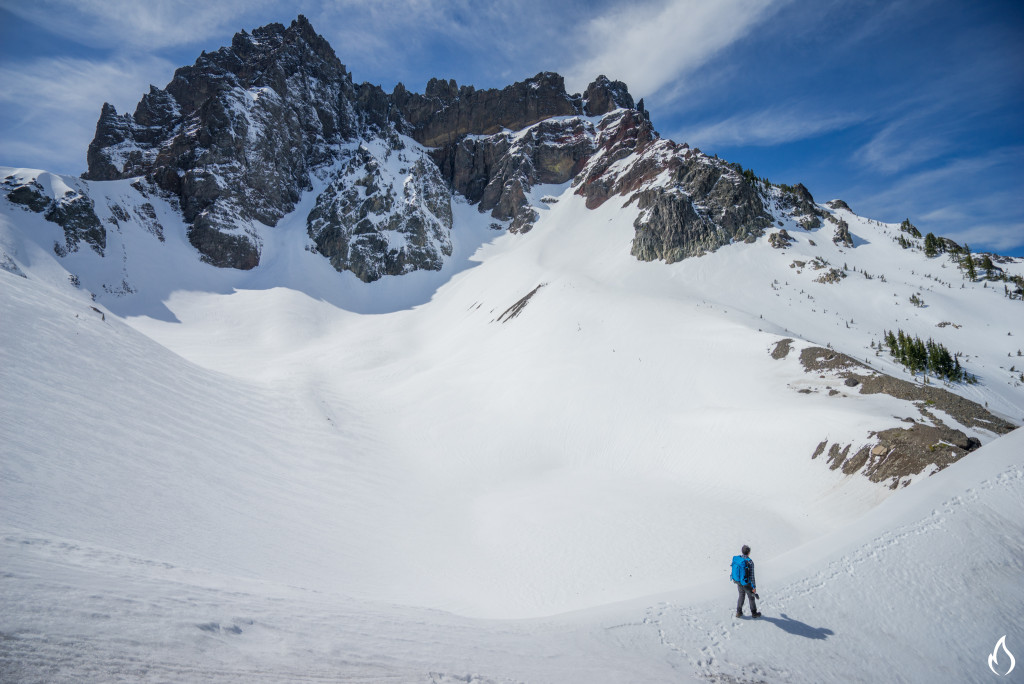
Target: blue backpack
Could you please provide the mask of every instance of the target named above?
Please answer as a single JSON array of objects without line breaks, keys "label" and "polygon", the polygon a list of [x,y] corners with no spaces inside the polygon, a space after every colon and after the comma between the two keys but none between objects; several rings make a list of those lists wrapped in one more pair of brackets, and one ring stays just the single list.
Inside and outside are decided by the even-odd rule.
[{"label": "blue backpack", "polygon": [[744,585],[748,584],[747,578],[748,574],[747,567],[747,559],[743,556],[739,555],[732,558],[731,577],[732,581],[737,582]]}]

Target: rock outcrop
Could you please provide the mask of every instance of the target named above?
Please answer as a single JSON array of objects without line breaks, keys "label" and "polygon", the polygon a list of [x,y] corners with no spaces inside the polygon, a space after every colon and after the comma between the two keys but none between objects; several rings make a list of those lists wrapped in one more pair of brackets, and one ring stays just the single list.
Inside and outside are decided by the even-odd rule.
[{"label": "rock outcrop", "polygon": [[[400,275],[415,270],[439,270],[452,251],[451,236],[452,218],[449,192],[437,168],[426,155],[397,152],[378,144],[376,153],[367,146],[360,145],[357,149],[346,154],[326,190],[317,197],[316,204],[307,217],[307,229],[319,252],[328,257],[337,271],[349,270],[366,283],[386,275]],[[401,165],[396,172],[385,157],[393,154]]]},{"label": "rock outcrop", "polygon": [[[307,219],[308,231],[318,250],[339,270],[348,270],[367,281],[412,270],[440,268],[451,249],[451,193],[460,194],[512,232],[528,232],[539,215],[528,199],[535,185],[570,183],[591,209],[617,196],[638,208],[632,252],[639,259],[672,262],[711,251],[734,241],[754,241],[773,222],[765,201],[770,197],[809,224],[823,214],[800,184],[780,193],[733,165],[671,141],[660,139],[641,100],[635,103],[625,84],[599,75],[582,94],[568,94],[562,76],[548,71],[501,89],[479,89],[433,78],[420,95],[398,84],[389,95],[376,85],[356,83],[328,44],[301,15],[289,25],[273,24],[235,35],[230,46],[200,56],[192,66],[180,68],[165,89],[151,87],[130,116],[104,104],[89,151],[87,179],[106,180],[139,177],[175,201],[189,227],[188,238],[204,260],[219,267],[250,269],[260,264],[262,235],[293,209],[318,178],[325,183]],[[385,161],[405,154],[400,170]]]},{"label": "rock outcrop", "polygon": [[[769,235],[769,244],[776,249],[784,249],[790,246],[793,241],[793,239],[785,229],[780,229],[780,230]],[[801,263],[801,267],[805,264]]]},{"label": "rock outcrop", "polygon": [[575,117],[544,120],[519,133],[504,132],[486,137],[466,137],[458,142],[433,150],[432,155],[452,189],[499,221],[510,221],[511,232],[527,232],[536,219],[536,213],[528,204],[526,196],[535,184],[564,183],[575,177],[595,150],[595,132],[593,124],[585,118]]},{"label": "rock outcrop", "polygon": [[79,249],[81,244],[86,244],[102,257],[106,245],[106,231],[96,214],[94,203],[85,188],[67,186],[51,174],[39,174],[47,180],[47,187],[37,178],[21,180],[13,176],[6,177],[2,184],[2,190],[10,202],[35,213],[43,214],[45,219],[60,226],[63,230],[64,240],[54,244],[53,249],[58,256],[64,256]]},{"label": "rock outcrop", "polygon": [[[831,469],[840,469],[846,474],[861,473],[874,482],[887,483],[893,489],[908,482],[908,478],[927,472],[938,472],[981,445],[979,440],[964,433],[959,427],[947,425],[940,417],[945,413],[960,426],[983,429],[996,434],[1005,434],[1015,429],[1014,425],[990,413],[985,407],[935,385],[919,385],[881,373],[844,354],[822,347],[807,347],[800,352],[800,361],[806,372],[825,378],[827,374],[843,381],[846,387],[857,388],[860,395],[884,394],[913,403],[920,416],[904,418],[907,427],[897,427],[869,433],[870,443],[862,445],[851,455],[853,445],[834,443],[829,449],[827,460]],[[828,441],[820,443],[812,456],[812,460],[825,453]]]},{"label": "rock outcrop", "polygon": [[777,186],[781,191],[778,196],[778,206],[796,220],[798,224],[806,230],[813,230],[821,227],[821,220],[827,215],[815,203],[813,197],[806,187],[799,183],[795,186],[783,185]]},{"label": "rock outcrop", "polygon": [[659,138],[645,111],[628,109],[605,116],[598,126],[597,151],[574,181],[576,193],[585,197],[588,208],[596,208],[614,196],[626,197],[626,204],[636,203],[640,212],[633,224],[636,232],[630,252],[643,261],[663,260],[669,263],[714,250],[735,240],[750,241],[761,235],[772,220],[763,203],[759,189],[728,164],[682,144]]},{"label": "rock outcrop", "polygon": [[848,223],[844,219],[839,219],[834,235],[832,240],[835,244],[853,248],[854,244],[853,238],[850,232]]},{"label": "rock outcrop", "polygon": [[[439,268],[450,248],[451,208],[435,190],[438,169],[428,169],[429,158],[410,163],[407,187],[425,190],[399,201],[383,192],[354,196],[380,185],[347,186],[353,178],[366,176],[352,167],[363,156],[351,153],[354,144],[383,142],[391,151],[404,149],[403,134],[434,151],[433,158],[450,186],[515,231],[527,231],[536,217],[524,198],[534,184],[568,181],[593,151],[592,123],[582,118],[634,106],[625,84],[599,76],[582,95],[567,94],[562,76],[547,71],[502,89],[479,89],[433,78],[423,94],[410,93],[400,83],[390,95],[370,84],[356,85],[329,45],[301,15],[288,26],[273,24],[235,35],[230,46],[200,56],[192,66],[180,68],[165,89],[151,87],[131,115],[119,115],[111,105],[104,104],[89,151],[86,179],[109,180],[140,176],[176,200],[189,227],[189,240],[205,260],[216,266],[249,269],[259,265],[262,227],[272,227],[295,207],[302,193],[312,189],[312,176],[326,173],[332,178],[309,218],[310,235],[336,268],[370,279],[420,268]],[[394,246],[385,236],[405,235],[409,242]],[[526,137],[508,134],[537,125]],[[570,123],[553,117],[579,116]]]},{"label": "rock outcrop", "polygon": [[301,15],[287,28],[278,23],[235,35],[231,46],[201,56],[192,66],[180,68],[165,89],[152,88],[142,99],[133,115],[118,115],[111,105],[104,105],[88,155],[87,179],[102,180],[143,176],[177,199],[185,220],[190,224],[189,239],[207,261],[218,266],[248,269],[259,264],[260,242],[258,224],[272,226],[293,209],[303,190],[311,189],[310,170],[335,160],[338,145],[354,137],[361,123],[353,104],[357,94],[351,78],[328,44]]}]

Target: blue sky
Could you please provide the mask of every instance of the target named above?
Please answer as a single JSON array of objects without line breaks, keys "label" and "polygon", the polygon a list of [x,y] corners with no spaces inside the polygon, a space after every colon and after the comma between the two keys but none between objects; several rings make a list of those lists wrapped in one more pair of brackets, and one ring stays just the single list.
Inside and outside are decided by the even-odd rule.
[{"label": "blue sky", "polygon": [[0,164],[76,174],[85,169],[85,152],[104,100],[129,113],[151,83],[163,87],[179,65],[192,64],[199,52],[228,44],[234,32],[305,14],[359,81],[378,83],[389,91],[398,81],[419,92],[432,75],[479,87],[500,87],[547,69],[564,74],[569,90],[580,91],[599,73],[627,82],[635,98],[642,97],[662,135],[734,161],[775,182],[804,183],[819,201],[842,197],[861,215],[890,222],[908,218],[920,228],[970,244],[971,248],[1024,256],[1024,3],[1018,1],[646,0],[631,3],[566,1],[484,2],[427,0],[364,2],[193,1],[39,0],[29,3],[0,0]]}]

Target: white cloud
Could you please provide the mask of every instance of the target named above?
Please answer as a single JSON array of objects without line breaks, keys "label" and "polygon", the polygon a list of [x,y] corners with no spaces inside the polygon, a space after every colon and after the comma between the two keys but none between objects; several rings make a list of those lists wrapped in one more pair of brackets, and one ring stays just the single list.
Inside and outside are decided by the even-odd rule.
[{"label": "white cloud", "polygon": [[342,62],[352,66],[355,80],[402,81],[411,89],[421,91],[430,77],[454,78],[461,84],[470,84],[480,87],[501,87],[544,70],[558,69],[562,55],[573,50],[566,38],[566,27],[576,25],[572,10],[561,3],[550,4],[540,0],[525,0],[512,4],[475,3],[468,0],[391,0],[369,3],[358,0],[335,0],[307,14],[316,29],[332,44]]},{"label": "white cloud", "polygon": [[35,115],[44,110],[75,111],[91,107],[97,117],[103,101],[111,102],[122,111],[131,110],[152,83],[165,84],[170,81],[175,67],[169,61],[154,57],[106,60],[104,61],[76,58],[45,58],[22,64],[11,65],[5,74],[5,88],[0,91],[0,102],[12,104],[21,108],[29,115]]},{"label": "white cloud", "polygon": [[865,120],[866,116],[855,112],[829,113],[816,112],[813,107],[773,107],[764,110],[735,115],[720,121],[699,124],[681,129],[670,136],[673,140],[684,141],[704,149],[715,146],[739,146],[743,145],[770,146],[815,137],[825,133],[842,129]]},{"label": "white cloud", "polygon": [[572,90],[581,90],[599,73],[626,82],[634,93],[643,96],[652,95],[705,64],[723,49],[741,39],[789,0],[744,0],[670,0],[665,2],[628,6],[591,19],[578,37],[579,48],[585,55],[566,70],[567,85]]},{"label": "white cloud", "polygon": [[[877,171],[888,174],[898,173],[913,166],[940,156],[949,148],[945,127],[934,120],[925,121],[930,117],[924,114],[914,114],[897,119],[887,124],[867,143],[856,152],[855,157],[858,162]],[[927,131],[927,135],[922,135],[921,131]]]},{"label": "white cloud", "polygon": [[3,8],[22,18],[75,42],[103,48],[125,50],[133,48],[149,50],[194,43],[219,35],[226,31],[235,32],[242,17],[251,16],[272,4],[269,0],[148,0],[141,2],[134,0],[33,0],[33,2],[3,2]]},{"label": "white cloud", "polygon": [[998,223],[982,223],[971,225],[961,229],[948,231],[945,235],[961,244],[966,244],[970,246],[972,251],[994,251],[998,253],[1019,252],[1024,246],[1024,223],[1009,221]]},{"label": "white cloud", "polygon": [[[1007,147],[994,150],[979,156],[959,158],[920,172],[906,175],[876,195],[876,201],[893,204],[898,204],[911,197],[946,193],[942,188],[955,185],[963,189],[962,197],[957,198],[959,204],[976,199],[978,195],[970,190],[979,184],[987,188],[986,196],[990,195],[995,187],[995,182],[1002,178],[1010,181],[1012,177],[1004,173],[1018,164],[1024,153],[1024,149],[1017,147]],[[932,203],[930,210],[934,211],[939,203]]]},{"label": "white cloud", "polygon": [[1024,244],[1024,230],[1019,217],[1019,162],[1024,156],[1024,148],[1014,146],[997,149],[979,156],[955,159],[920,172],[907,174],[880,192],[868,193],[857,199],[858,210],[866,215],[892,221],[908,217],[922,230],[970,244],[972,249],[1019,250]]},{"label": "white cloud", "polygon": [[0,136],[5,164],[44,166],[49,170],[64,173],[77,173],[85,169],[85,152],[94,134],[101,107],[105,101],[114,104],[119,112],[131,112],[151,83],[163,85],[170,80],[174,67],[168,61],[153,57],[131,59],[123,58],[105,62],[74,58],[45,58],[19,64],[8,64],[5,74],[5,86],[0,92],[4,126]]}]

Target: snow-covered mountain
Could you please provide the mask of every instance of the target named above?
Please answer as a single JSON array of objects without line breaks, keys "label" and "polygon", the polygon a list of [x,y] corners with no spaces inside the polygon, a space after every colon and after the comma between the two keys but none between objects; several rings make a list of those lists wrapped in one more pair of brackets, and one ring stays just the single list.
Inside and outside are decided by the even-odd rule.
[{"label": "snow-covered mountain", "polygon": [[[132,116],[103,107],[83,178],[0,167],[0,409],[4,590],[2,672],[27,681],[67,678],[302,680],[318,676],[385,681],[774,681],[981,678],[994,641],[1013,628],[1022,602],[999,599],[1022,567],[1020,487],[1024,470],[1017,427],[1024,419],[1024,264],[898,225],[859,216],[840,199],[818,204],[804,185],[775,185],[738,166],[661,137],[625,85],[599,76],[583,94],[567,94],[560,76],[546,72],[501,90],[482,90],[434,79],[422,94],[357,84],[303,17],[244,33],[146,95]],[[727,562],[744,541],[754,547],[769,626],[733,621]],[[905,563],[935,561],[936,548],[957,550],[943,560],[942,596],[923,589]],[[129,633],[141,633],[126,655],[117,655]]]}]

